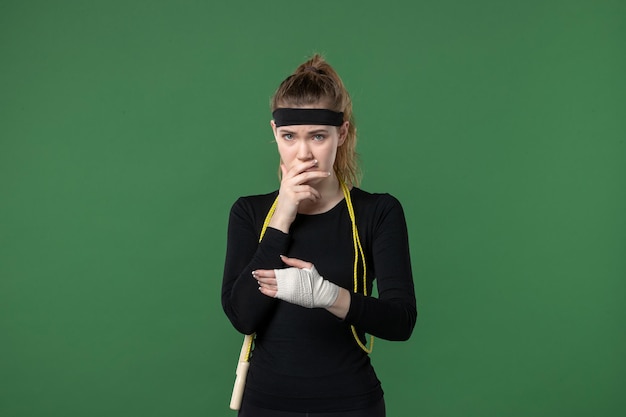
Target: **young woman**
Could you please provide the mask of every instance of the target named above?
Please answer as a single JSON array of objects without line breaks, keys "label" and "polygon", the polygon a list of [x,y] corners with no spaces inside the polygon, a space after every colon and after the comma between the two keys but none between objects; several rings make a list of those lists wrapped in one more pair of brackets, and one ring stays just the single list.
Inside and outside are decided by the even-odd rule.
[{"label": "young woman", "polygon": [[[337,73],[320,55],[315,55],[281,83],[271,102],[272,118],[271,125],[280,157],[281,188],[273,193],[239,198],[232,207],[229,221],[227,249],[222,289],[222,302],[225,313],[238,331],[255,337],[239,416],[248,417],[331,417],[381,417],[385,415],[383,391],[368,357],[374,337],[402,341],[410,338],[417,316],[405,217],[400,203],[388,194],[371,194],[358,188],[358,169],[355,149],[356,133],[350,97]],[[379,297],[370,296],[375,279]],[[369,342],[364,333],[372,335]]]}]

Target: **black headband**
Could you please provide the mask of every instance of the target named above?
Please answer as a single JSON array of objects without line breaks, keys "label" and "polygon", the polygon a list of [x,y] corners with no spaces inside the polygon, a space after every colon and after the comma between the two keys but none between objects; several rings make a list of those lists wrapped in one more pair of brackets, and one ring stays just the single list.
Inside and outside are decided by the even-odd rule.
[{"label": "black headband", "polygon": [[318,125],[341,126],[343,123],[343,112],[337,112],[326,109],[302,108],[279,108],[272,112],[274,121],[277,127],[292,125]]}]

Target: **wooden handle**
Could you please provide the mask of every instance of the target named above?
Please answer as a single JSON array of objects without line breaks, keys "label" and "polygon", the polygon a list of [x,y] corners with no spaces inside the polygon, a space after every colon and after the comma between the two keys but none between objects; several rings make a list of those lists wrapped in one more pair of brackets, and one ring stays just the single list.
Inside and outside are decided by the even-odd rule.
[{"label": "wooden handle", "polygon": [[249,367],[249,362],[243,361],[239,361],[236,372],[236,377],[231,398],[230,405],[230,409],[235,410],[239,410],[241,406],[242,399],[245,386],[246,379]]}]

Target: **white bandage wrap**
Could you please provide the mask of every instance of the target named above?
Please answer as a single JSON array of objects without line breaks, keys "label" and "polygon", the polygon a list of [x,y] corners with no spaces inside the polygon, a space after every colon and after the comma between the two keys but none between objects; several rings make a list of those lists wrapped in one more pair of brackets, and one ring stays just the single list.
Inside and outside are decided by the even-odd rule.
[{"label": "white bandage wrap", "polygon": [[339,291],[339,287],[335,284],[322,278],[313,265],[312,269],[300,269],[294,267],[274,270],[277,282],[277,292],[276,297],[282,300],[308,308],[327,308],[332,306],[338,297]]}]

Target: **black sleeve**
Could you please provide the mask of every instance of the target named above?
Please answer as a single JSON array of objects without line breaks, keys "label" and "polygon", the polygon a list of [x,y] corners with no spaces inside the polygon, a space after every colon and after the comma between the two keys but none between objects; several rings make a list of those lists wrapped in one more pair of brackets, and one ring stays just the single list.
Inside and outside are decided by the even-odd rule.
[{"label": "black sleeve", "polygon": [[387,340],[408,340],[414,328],[417,316],[417,311],[410,258],[408,236],[404,212],[399,202],[388,194],[384,201],[376,211],[372,236],[372,261],[376,276],[378,292],[378,298],[369,297],[356,293],[351,293],[351,304],[346,320],[359,330]]},{"label": "black sleeve", "polygon": [[280,255],[286,253],[289,241],[288,235],[276,229],[268,228],[262,240],[259,244],[259,234],[265,215],[262,210],[255,213],[252,203],[244,198],[240,198],[231,209],[228,227],[226,256],[222,286],[222,306],[227,316],[235,328],[242,333],[249,334],[256,332],[272,313],[277,301],[262,294],[258,289],[258,284],[251,274],[254,269],[273,269],[283,267]]}]

